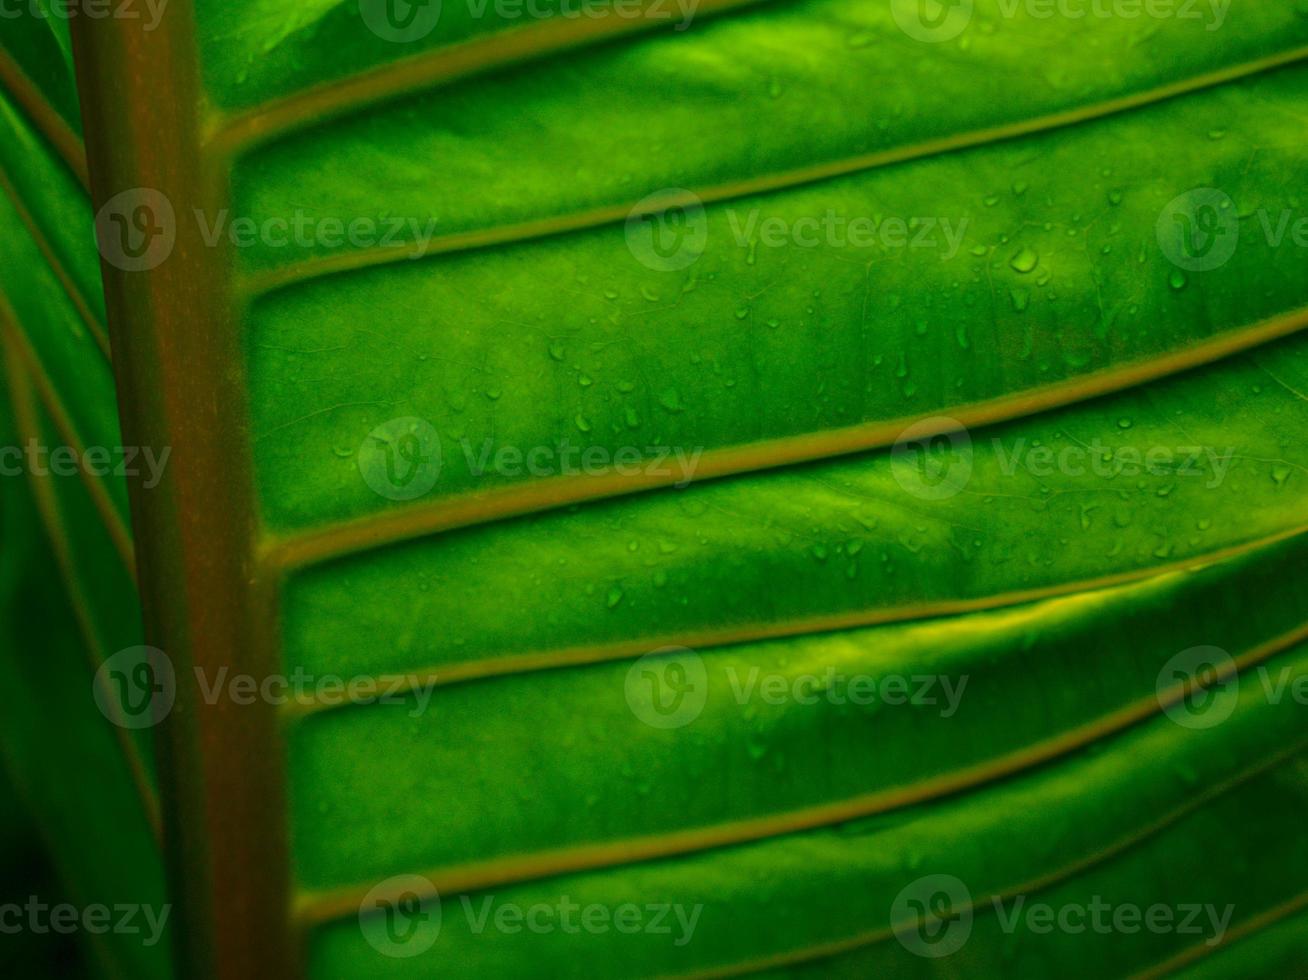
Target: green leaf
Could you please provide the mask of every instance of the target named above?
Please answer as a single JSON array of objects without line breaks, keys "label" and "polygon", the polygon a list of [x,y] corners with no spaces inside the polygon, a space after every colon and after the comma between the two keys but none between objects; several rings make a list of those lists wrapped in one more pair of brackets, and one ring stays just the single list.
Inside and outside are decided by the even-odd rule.
[{"label": "green leaf", "polygon": [[[82,487],[53,477],[33,477],[30,490],[10,474],[0,485],[3,555],[0,561],[1,633],[0,684],[9,696],[0,726],[0,757],[53,852],[62,879],[78,908],[134,906],[167,917],[167,902],[157,838],[158,812],[149,739],[109,725],[91,695],[93,674],[107,652],[140,640],[139,610],[116,553]],[[92,959],[107,976],[171,977],[167,934],[160,937],[147,930],[133,935],[116,931],[86,935]],[[4,412],[5,446],[22,445],[21,426]],[[8,387],[11,397],[22,398],[26,387],[14,377]],[[38,435],[46,446],[60,444],[50,426]],[[36,894],[35,900],[52,904],[61,896]]]},{"label": "green leaf", "polygon": [[[606,5],[207,0],[102,19],[0,21],[0,244],[25,271],[0,300],[14,440],[83,448],[136,445],[162,465],[133,475],[39,476],[7,489],[9,523],[34,543],[6,554],[5,625],[18,651],[37,634],[25,606],[80,629],[39,672],[15,655],[0,662],[8,690],[59,692],[53,712],[16,711],[0,738],[73,882],[159,901],[167,867],[177,974],[186,977],[995,975],[1019,968],[1066,975],[1261,974],[1302,963],[1308,597],[1298,583],[1308,550],[1308,293],[1302,237],[1308,18],[1295,4],[1197,5],[1139,17],[1100,5],[1084,17],[998,0],[951,6],[826,0]],[[145,639],[177,682],[156,731],[119,727],[136,702],[124,685],[103,713],[105,660]],[[1044,927],[1039,916],[1079,915],[1103,900],[1113,907],[1215,910],[1210,930]],[[124,848],[99,854],[80,831],[99,800]],[[75,794],[49,778],[83,749],[102,762]],[[163,975],[159,953],[114,944],[136,975]],[[560,923],[563,908],[596,916],[594,928]]]}]

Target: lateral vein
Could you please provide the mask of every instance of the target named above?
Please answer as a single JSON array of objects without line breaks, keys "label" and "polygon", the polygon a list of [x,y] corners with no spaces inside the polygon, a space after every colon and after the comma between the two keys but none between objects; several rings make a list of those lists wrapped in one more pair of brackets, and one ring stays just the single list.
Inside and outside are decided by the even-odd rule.
[{"label": "lateral vein", "polygon": [[[265,540],[260,559],[278,573],[445,532],[495,522],[573,505],[667,487],[680,479],[675,473],[649,473],[644,468],[633,474],[608,473],[553,477],[427,504],[416,504]],[[969,405],[934,409],[933,417],[948,411],[953,419],[970,428],[1001,423],[1105,395],[1208,364],[1294,334],[1308,326],[1308,306],[1212,338],[1188,348],[1148,360],[1133,362],[1064,382]],[[828,431],[706,451],[695,469],[694,482],[807,463],[890,446],[920,417],[909,416],[898,419],[865,423]]]},{"label": "lateral vein", "polygon": [[[1212,785],[1183,804],[1131,834],[1125,835],[1097,852],[1049,873],[987,896],[993,909],[995,901],[1004,901],[1053,887],[1107,862],[1169,828],[1213,801],[1233,791],[1257,776],[1271,770],[1308,746],[1308,739],[1303,739],[1222,782]],[[680,975],[674,980],[721,980],[822,961],[889,940],[895,933],[894,927],[871,930],[843,939],[762,959]],[[985,912],[988,906],[973,900],[958,909]]]},{"label": "lateral vein", "polygon": [[[391,683],[390,692],[397,695],[416,689],[447,686],[635,658],[659,647],[684,646],[703,651],[728,646],[988,611],[1135,583],[1170,573],[1237,558],[1307,533],[1308,523],[1285,531],[1199,556],[1095,578],[1072,581],[1041,588],[1000,593],[975,599],[959,599],[897,607],[885,607],[783,622],[759,623],[730,629],[648,636],[620,643],[606,643],[560,650],[535,652],[443,664],[421,670],[379,674],[368,679]],[[319,712],[334,710],[365,710],[371,705],[336,701],[295,701],[282,706],[283,719],[289,724]]]},{"label": "lateral vein", "polygon": [[[60,521],[57,503],[47,483],[29,472],[29,484],[60,572],[91,669],[97,672],[105,661],[105,653],[93,623],[88,600],[75,571],[71,545]],[[16,422],[24,439],[36,438],[39,430],[31,389],[16,363],[24,358],[18,347],[15,330],[4,320],[0,335],[0,342],[5,352],[4,363]],[[160,802],[148,778],[144,761],[130,731],[118,725],[110,725],[131,774],[133,784],[156,843],[162,843]]]},{"label": "lateral vein", "polygon": [[[1199,682],[1193,678],[1081,726],[1002,757],[912,785],[891,788],[820,806],[665,834],[566,848],[429,869],[422,873],[438,895],[450,896],[546,878],[702,852],[835,825],[975,788],[1052,760],[1153,717],[1197,687]],[[296,916],[302,925],[309,926],[357,914],[360,903],[373,886],[364,884],[313,892],[302,892],[296,901]],[[1204,681],[1213,684],[1308,639],[1308,624],[1250,650]]]},{"label": "lateral vein", "polygon": [[88,193],[90,184],[85,152],[77,135],[42,96],[39,90],[8,52],[0,47],[0,84],[24,110]]},{"label": "lateral vein", "polygon": [[[82,458],[85,454],[85,444],[78,434],[70,415],[29,339],[19,325],[12,307],[6,297],[0,292],[0,328],[7,336],[10,347],[28,370],[32,382],[61,437]],[[134,585],[137,581],[134,544],[126,525],[101,481],[79,465],[78,473],[117,553]]]},{"label": "lateral vein", "polygon": [[[607,6],[596,16],[574,21],[557,17],[523,27],[474,38],[386,64],[344,79],[313,86],[237,115],[215,120],[209,128],[206,151],[227,160],[256,144],[368,106],[604,40],[664,27],[664,5],[656,0],[645,0],[638,17],[617,13]],[[696,15],[709,14],[764,2],[760,0],[701,0]]]},{"label": "lateral vein", "polygon": [[12,206],[82,321],[107,360],[111,358],[107,329],[93,311],[75,282],[61,261],[35,218],[22,200],[4,167],[0,163],[0,188]]},{"label": "lateral vein", "polygon": [[1210,946],[1202,943],[1182,951],[1175,956],[1152,968],[1135,975],[1131,980],[1154,980],[1174,973],[1238,942],[1265,930],[1298,912],[1308,907],[1308,890],[1283,903],[1261,913],[1226,931],[1220,941]]},{"label": "lateral vein", "polygon": [[[709,204],[790,188],[855,173],[1062,128],[1136,109],[1308,59],[1308,45],[1147,90],[1031,118],[800,168],[696,189],[685,195],[668,195],[647,213],[692,205]],[[246,301],[317,279],[375,267],[436,257],[444,254],[517,243],[599,227],[628,220],[636,203],[630,201],[579,212],[552,216],[514,224],[465,231],[431,239],[415,260],[412,242],[397,242],[304,261],[268,272],[248,275],[236,285]]]}]

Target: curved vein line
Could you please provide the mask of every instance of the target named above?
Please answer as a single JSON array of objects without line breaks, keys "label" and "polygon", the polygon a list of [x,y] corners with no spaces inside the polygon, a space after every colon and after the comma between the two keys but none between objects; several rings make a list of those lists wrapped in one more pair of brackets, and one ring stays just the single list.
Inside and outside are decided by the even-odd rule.
[{"label": "curved vein line", "polygon": [[[1254,778],[1271,770],[1308,746],[1308,737],[1259,761],[1252,767],[1211,786],[1171,811],[1094,853],[1046,874],[984,897],[984,901],[972,900],[964,909],[984,914],[993,908],[994,899],[1003,901],[1044,890],[1069,880],[1132,849]],[[850,937],[763,958],[679,975],[667,980],[720,980],[809,964],[839,956],[886,941],[896,934],[896,926],[865,931]]]},{"label": "curved vein line", "polygon": [[[277,138],[291,132],[382,101],[393,99],[598,42],[668,26],[667,5],[656,0],[647,0],[637,16],[617,15],[612,7],[603,8],[603,16],[574,20],[560,17],[452,44],[370,69],[356,75],[310,87],[233,116],[218,119],[210,127],[205,150],[227,160],[253,145]],[[702,0],[695,11],[695,17],[754,5],[764,0]]]},{"label": "curved vein line", "polygon": [[90,334],[107,359],[111,359],[107,330],[90,307],[78,286],[61,261],[33,215],[23,202],[4,167],[0,163],[0,189],[7,198],[39,250]]},{"label": "curved vein line", "polygon": [[1226,931],[1221,940],[1213,946],[1200,944],[1187,949],[1152,968],[1133,976],[1130,980],[1153,980],[1176,972],[1275,924],[1308,907],[1308,890],[1281,904],[1258,914]]},{"label": "curved vein line", "polygon": [[[8,335],[14,351],[28,370],[31,380],[62,439],[82,459],[85,455],[85,445],[78,435],[70,414],[59,396],[29,339],[17,325],[17,320],[7,300],[0,293],[0,326]],[[134,545],[127,526],[102,481],[86,471],[85,467],[77,466],[78,474],[87,491],[111,541],[133,584],[137,583]]]},{"label": "curved vein line", "polygon": [[[1155,716],[1199,686],[1198,678],[1193,678],[1044,741],[954,772],[938,775],[916,784],[875,791],[850,799],[804,809],[654,835],[444,866],[420,872],[435,888],[434,894],[450,896],[557,876],[667,858],[758,841],[847,822],[978,787],[1067,754]],[[303,892],[297,897],[295,915],[302,925],[312,925],[357,914],[362,899],[372,892],[375,882],[314,892]],[[1232,666],[1209,679],[1210,684],[1224,681],[1232,675],[1308,639],[1307,623],[1232,660]],[[415,890],[406,883],[404,891]]]},{"label": "curved vein line", "polygon": [[[94,625],[89,603],[76,573],[70,543],[60,520],[58,505],[47,482],[28,471],[28,481],[60,572],[91,669],[97,672],[106,659]],[[18,347],[16,333],[6,321],[0,331],[0,343],[6,355],[3,359],[16,423],[24,440],[38,438],[39,429],[31,389],[17,365],[24,357]],[[147,770],[136,743],[127,729],[111,723],[110,727],[131,775],[133,784],[156,843],[162,843],[162,830],[160,802],[148,778]]]},{"label": "curved vein line", "polygon": [[[643,471],[630,476],[617,473],[556,477],[373,514],[265,541],[260,559],[277,571],[286,571],[430,535],[577,504],[671,486],[681,481],[677,474],[651,474]],[[1001,423],[1111,393],[1205,365],[1291,335],[1308,326],[1308,306],[1149,360],[1134,362],[1078,378],[965,406],[943,407],[932,413],[938,419],[945,412],[968,428]],[[693,472],[693,483],[858,453],[892,445],[908,426],[922,420],[921,415],[893,419],[704,452]]]},{"label": "curved vein line", "polygon": [[[702,652],[720,647],[782,639],[993,610],[1120,586],[1243,556],[1308,532],[1308,523],[1286,531],[1202,555],[1086,580],[1066,582],[1041,588],[1006,592],[974,599],[960,599],[826,615],[775,623],[762,623],[690,634],[678,633],[577,647],[456,662],[399,674],[358,675],[363,679],[385,684],[388,692],[397,696],[419,688],[438,687],[635,658],[661,647],[685,646]],[[371,703],[334,700],[325,702],[314,700],[287,702],[280,709],[287,724],[324,711],[368,708]]]},{"label": "curved vein line", "polygon": [[21,107],[89,194],[90,185],[86,158],[82,144],[75,132],[44,98],[37,87],[8,52],[0,47],[0,83]]},{"label": "curved vein line", "polygon": [[[1250,62],[1089,105],[843,159],[693,190],[689,195],[670,195],[644,213],[653,213],[675,207],[696,206],[785,189],[862,171],[1048,131],[1113,115],[1308,59],[1308,45]],[[307,260],[265,272],[245,275],[237,283],[238,293],[248,300],[323,277],[480,248],[524,242],[624,221],[633,215],[634,201],[570,214],[552,216],[511,225],[471,230],[433,238],[415,255],[413,242],[400,242]]]}]

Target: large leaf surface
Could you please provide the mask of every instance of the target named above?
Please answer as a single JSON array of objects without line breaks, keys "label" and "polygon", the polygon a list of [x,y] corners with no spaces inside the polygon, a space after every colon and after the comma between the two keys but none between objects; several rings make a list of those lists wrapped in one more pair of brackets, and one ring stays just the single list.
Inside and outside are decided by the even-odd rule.
[{"label": "large leaf surface", "polygon": [[[706,5],[688,32],[653,16],[475,17],[461,4],[409,45],[380,37],[354,3],[201,2],[172,9],[152,32],[128,22],[74,23],[96,204],[144,185],[170,200],[177,245],[157,269],[127,272],[106,246],[106,304],[99,301],[60,32],[26,20],[5,38],[0,242],[30,273],[5,285],[6,349],[18,422],[52,442],[170,446],[174,456],[159,488],[135,487],[135,556],[121,484],[69,481],[33,487],[94,658],[137,641],[131,574],[139,558],[147,635],[171,657],[181,679],[161,777],[187,976],[556,976],[931,973],[893,937],[895,895],[928,872],[958,876],[979,904],[970,941],[946,965],[968,975],[1024,966],[1089,977],[1193,966],[1230,976],[1235,948],[1267,970],[1301,952],[1303,764],[1303,705],[1267,697],[1259,678],[1303,676],[1307,364],[1304,250],[1266,230],[1301,208],[1308,19],[1295,4],[1250,1],[1204,19],[1044,18],[980,0],[959,38],[927,46],[898,27],[899,7],[840,1]],[[1177,891],[1235,909],[1232,952],[1164,936],[1006,934],[988,910],[990,896],[1167,901]],[[704,905],[695,939],[470,931],[464,904],[558,902]],[[206,704],[190,670],[398,679],[399,705]],[[741,698],[752,671],[793,685],[827,673],[930,678],[951,706]],[[1225,725],[1192,729],[1169,717],[1187,684],[1161,682],[1178,651],[1220,646],[1241,674],[1239,701]],[[379,956],[356,913],[374,888],[399,901],[405,873],[444,921],[438,944],[414,959]],[[1158,225],[1201,187],[1221,189],[1233,254],[1209,269],[1180,269]],[[681,727],[650,726],[640,667],[667,682],[668,663],[701,672],[698,716]],[[430,431],[409,463],[441,463],[425,494],[379,480],[387,440]],[[768,234],[829,217],[903,231],[865,246]],[[894,443],[916,422],[964,451],[945,476]],[[703,240],[668,264],[640,236],[679,219]],[[118,738],[148,804],[154,784],[143,739]],[[99,326],[113,337],[120,429]],[[564,446],[593,452],[601,464],[567,468]],[[682,659],[637,660],[672,644]],[[540,449],[543,470],[513,462]]]}]

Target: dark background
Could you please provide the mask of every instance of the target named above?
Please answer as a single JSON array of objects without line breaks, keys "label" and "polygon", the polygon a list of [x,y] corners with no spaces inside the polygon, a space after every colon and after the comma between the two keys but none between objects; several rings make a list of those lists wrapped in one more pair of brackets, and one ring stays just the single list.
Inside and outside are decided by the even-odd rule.
[{"label": "dark background", "polygon": [[[17,796],[6,772],[0,766],[0,906],[10,903],[25,904],[33,894],[48,904],[74,901],[60,880],[37,829]],[[48,977],[81,980],[90,976],[85,957],[87,953],[77,935],[36,934],[26,929],[14,934],[0,933],[0,961],[2,972],[13,980]]]}]

